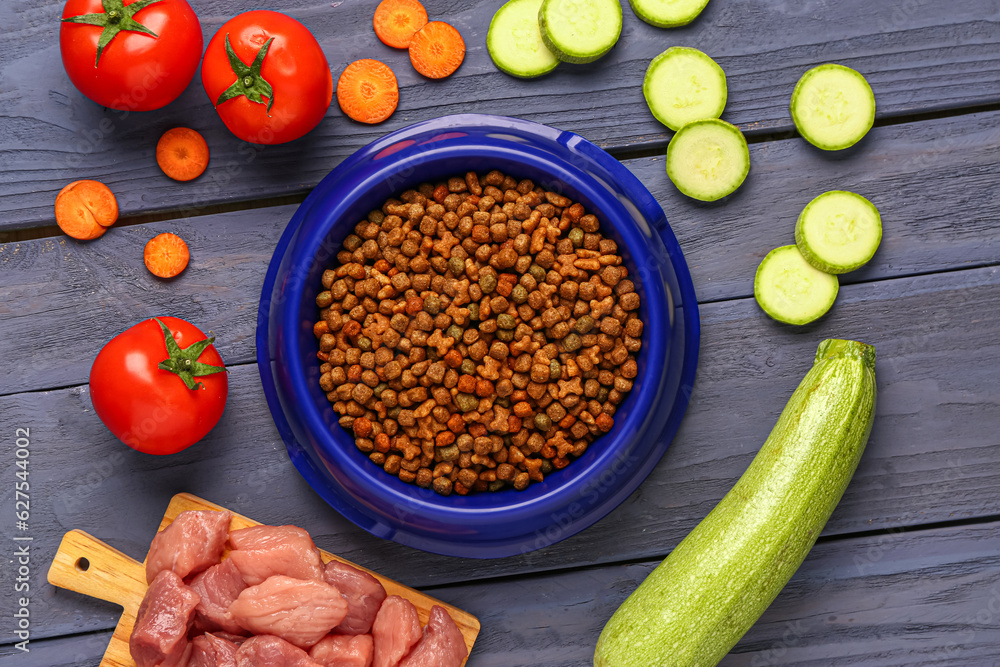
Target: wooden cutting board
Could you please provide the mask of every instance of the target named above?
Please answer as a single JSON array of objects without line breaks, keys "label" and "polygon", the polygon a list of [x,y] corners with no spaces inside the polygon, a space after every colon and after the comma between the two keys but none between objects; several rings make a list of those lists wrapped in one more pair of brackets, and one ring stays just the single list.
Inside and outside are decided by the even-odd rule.
[{"label": "wooden cutting board", "polygon": [[[147,589],[144,565],[83,531],[71,530],[64,536],[48,573],[48,581],[53,585],[121,605],[124,610],[99,667],[136,667],[130,655],[128,641],[134,625],[138,609]],[[321,551],[324,562],[338,560],[370,573],[380,581],[389,595],[399,595],[410,600],[417,609],[422,623],[426,625],[432,605],[439,605],[447,610],[464,635],[470,653],[480,629],[480,622],[473,615],[325,551]],[[224,510],[224,508],[187,493],[181,493],[171,499],[159,528],[163,530],[181,512],[187,510]],[[246,517],[233,513],[230,531],[260,524]]]}]

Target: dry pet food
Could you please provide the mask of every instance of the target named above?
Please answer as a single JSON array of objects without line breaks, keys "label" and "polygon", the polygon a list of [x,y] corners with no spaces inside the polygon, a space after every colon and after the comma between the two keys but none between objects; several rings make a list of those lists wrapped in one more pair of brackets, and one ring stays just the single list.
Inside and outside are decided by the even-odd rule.
[{"label": "dry pet food", "polygon": [[634,384],[643,328],[639,315],[640,299],[615,241],[601,236],[598,218],[567,197],[494,170],[483,177],[473,173],[406,191],[369,214],[344,241],[335,266],[323,272],[315,333],[321,365],[319,383],[345,429],[353,433],[357,447],[388,473],[441,494],[523,489],[582,455],[595,439],[613,428],[615,412]]}]

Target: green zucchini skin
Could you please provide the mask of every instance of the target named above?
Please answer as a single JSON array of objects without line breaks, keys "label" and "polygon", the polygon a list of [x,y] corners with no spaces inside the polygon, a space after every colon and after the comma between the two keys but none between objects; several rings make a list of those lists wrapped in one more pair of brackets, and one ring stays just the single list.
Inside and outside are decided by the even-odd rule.
[{"label": "green zucchini skin", "polygon": [[814,364],[788,402],[767,440],[743,476],[724,498],[623,603],[608,622],[597,641],[594,667],[709,667],[717,665],[762,614],[802,563],[842,496],[856,468],[872,429],[876,396],[874,347],[855,341],[829,339],[819,345]]}]

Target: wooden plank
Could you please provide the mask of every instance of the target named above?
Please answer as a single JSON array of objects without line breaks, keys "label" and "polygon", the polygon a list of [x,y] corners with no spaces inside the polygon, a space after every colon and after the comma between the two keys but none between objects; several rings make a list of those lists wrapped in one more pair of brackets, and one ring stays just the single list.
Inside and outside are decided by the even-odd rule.
[{"label": "wooden plank", "polygon": [[[147,590],[145,562],[132,559],[106,544],[79,530],[71,530],[64,535],[47,575],[50,584],[122,606],[123,611],[99,667],[136,667],[129,646],[129,638],[132,634],[140,607]],[[440,606],[450,615],[463,635],[468,651],[472,649],[480,630],[480,624],[476,618],[462,610],[369,570],[368,572],[380,581],[388,594],[404,597],[412,602],[423,626],[427,624],[433,606]],[[161,532],[184,511],[225,511],[223,507],[186,493],[173,496],[157,529]],[[260,523],[237,513],[232,513],[229,531],[260,525]],[[323,562],[338,561],[356,567],[357,565],[326,551],[321,551]],[[87,567],[80,570],[79,562],[86,559]]]},{"label": "wooden plank", "polygon": [[[823,666],[834,664],[880,667],[889,664],[958,667],[996,664],[1000,659],[1000,558],[1000,523],[989,523],[971,526],[886,534],[820,542],[766,613],[722,663],[722,667]],[[656,565],[656,561],[622,566],[614,565],[426,590],[478,613],[484,626],[468,663],[470,667],[509,667],[513,665],[537,665],[541,667],[574,667],[590,663],[596,637],[616,607]],[[21,667],[65,667],[97,664],[111,633],[96,633],[78,637],[31,641],[31,654],[16,654],[10,645],[0,647],[0,656],[17,655]]]},{"label": "wooden plank", "polygon": [[18,667],[91,667],[98,664],[112,635],[111,630],[70,637],[58,637],[46,639],[36,638],[29,640],[27,652],[21,651],[10,644],[0,646],[0,659],[15,661]]},{"label": "wooden plank", "polygon": [[[725,204],[700,204],[679,194],[666,177],[661,157],[625,162],[662,203],[688,261],[700,301],[749,296],[757,264],[771,248],[793,242],[794,221],[809,199],[828,189],[852,189],[871,198],[881,210],[885,231],[880,249],[868,267],[841,277],[847,283],[993,263],[1000,257],[1000,235],[995,221],[1000,217],[1000,199],[989,195],[1000,178],[1000,111],[875,129],[864,150],[851,160],[829,159],[799,139],[751,145],[753,165],[748,182]],[[113,229],[95,243],[83,244],[64,237],[0,245],[0,355],[11,374],[0,383],[0,394],[85,383],[92,359],[107,340],[141,318],[173,313],[216,333],[220,352],[229,364],[253,360],[253,334],[261,284],[271,252],[295,207],[284,206]],[[154,278],[141,264],[141,249],[147,240],[161,231],[174,231],[187,240],[192,250],[192,263],[180,277],[167,283]],[[73,354],[51,354],[54,349],[73,350]]]},{"label": "wooden plank", "polygon": [[1000,148],[1000,111],[875,128],[851,157],[825,154],[798,138],[751,145],[751,170],[742,187],[725,201],[708,204],[696,202],[680,194],[666,176],[663,156],[625,161],[662,205],[685,254],[700,302],[751,296],[756,268],[767,253],[775,247],[795,243],[794,230],[799,213],[815,197],[828,190],[851,190],[869,198],[879,209],[883,225],[883,238],[874,258],[865,267],[840,277],[841,285],[900,276],[996,263],[1000,257],[1000,200],[991,194],[1000,180],[1000,166],[995,158]]},{"label": "wooden plank", "polygon": [[[347,63],[358,58],[381,58],[395,70],[402,90],[399,109],[390,121],[372,128],[348,121],[335,104],[322,124],[305,139],[284,146],[258,147],[237,141],[220,123],[197,78],[180,98],[160,111],[128,114],[98,107],[75,90],[62,69],[56,40],[61,3],[49,2],[26,12],[13,2],[0,6],[0,21],[7,28],[0,50],[0,122],[6,130],[0,138],[0,230],[51,223],[53,197],[65,183],[84,177],[103,180],[118,194],[123,214],[182,208],[190,210],[217,203],[305,192],[347,154],[386,132],[420,120],[466,111],[518,116],[574,131],[604,146],[622,148],[663,145],[669,133],[649,115],[641,94],[641,78],[651,58],[673,43],[698,47],[715,57],[728,74],[729,96],[725,117],[752,132],[791,130],[787,106],[795,81],[810,66],[836,59],[865,73],[877,94],[880,118],[1000,102],[1000,81],[995,75],[1000,58],[997,0],[957,0],[948,3],[914,2],[895,4],[850,0],[832,5],[735,0],[710,4],[701,17],[688,27],[665,32],[639,21],[626,6],[620,45],[602,60],[588,66],[564,66],[540,81],[520,81],[497,72],[485,50],[485,35],[497,2],[476,0],[458,5],[444,0],[428,0],[430,16],[452,22],[465,36],[468,57],[458,73],[446,81],[428,81],[415,73],[404,54],[379,44],[370,27],[374,2],[311,3],[306,0],[283,2],[282,10],[303,21],[318,36],[336,78]],[[207,175],[187,185],[172,182],[159,171],[152,156],[157,138],[168,128],[184,124],[205,133],[213,158]],[[218,0],[194,0],[207,40],[229,15],[254,7],[253,3]]]},{"label": "wooden plank", "polygon": [[[537,552],[490,562],[434,556],[374,538],[327,507],[295,472],[267,412],[254,365],[232,368],[230,398],[221,422],[202,443],[171,457],[152,457],[132,451],[116,441],[91,412],[86,386],[0,397],[0,432],[12,434],[15,428],[31,428],[32,547],[45,563],[66,530],[80,528],[129,555],[145,552],[168,497],[185,490],[268,523],[296,523],[313,533],[319,546],[413,587],[662,556],[702,519],[740,476],[772,427],[783,405],[809,367],[818,341],[831,336],[862,339],[877,346],[879,398],[874,432],[855,478],[825,531],[833,535],[998,514],[1000,492],[1000,414],[995,369],[1000,367],[1000,346],[994,334],[999,325],[1000,269],[986,268],[847,286],[830,316],[811,326],[794,330],[771,322],[750,299],[704,305],[701,364],[689,412],[668,454],[636,493],[610,515],[582,533]],[[65,592],[53,593],[40,574],[30,584],[42,593],[37,611],[39,632],[54,635],[91,631],[113,625],[107,606]],[[116,523],[93,508],[122,506],[128,504],[130,521]],[[12,587],[0,571],[0,604],[12,609]],[[9,540],[14,531],[12,512],[0,516],[0,538]],[[0,468],[0,475],[13,476],[13,461]],[[560,534],[539,535],[542,546]]]},{"label": "wooden plank", "polygon": [[[855,665],[996,665],[1000,658],[1000,523],[921,531],[831,541],[817,545],[796,574],[761,619],[721,663],[720,667]],[[479,614],[484,629],[469,666],[506,667],[513,665],[577,666],[591,664],[594,646],[603,626],[616,608],[658,562],[621,566],[608,566],[540,576],[521,577],[494,583],[474,583],[447,589],[452,599]]]},{"label": "wooden plank", "polygon": [[[0,377],[0,393],[73,385],[86,382],[93,359],[108,340],[135,323],[152,316],[177,315],[216,335],[219,352],[228,364],[248,362],[254,358],[257,307],[266,269],[280,234],[295,210],[294,205],[112,229],[98,244],[82,245],[66,236],[0,245],[0,357],[14,363]],[[183,274],[170,282],[157,279],[143,266],[142,249],[149,239],[166,230],[184,237],[191,250],[191,262]]]}]

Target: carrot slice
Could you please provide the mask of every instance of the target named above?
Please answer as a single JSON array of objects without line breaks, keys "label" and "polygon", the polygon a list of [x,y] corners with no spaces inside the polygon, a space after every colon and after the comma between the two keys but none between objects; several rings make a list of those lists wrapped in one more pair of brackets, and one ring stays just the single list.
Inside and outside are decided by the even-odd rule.
[{"label": "carrot slice", "polygon": [[104,234],[106,228],[114,224],[118,217],[119,212],[117,200],[109,188],[102,183],[92,180],[79,180],[66,185],[57,195],[55,202],[55,216],[58,226],[68,235],[79,240],[92,240]]},{"label": "carrot slice", "polygon": [[189,263],[189,250],[187,244],[177,235],[170,233],[162,233],[148,241],[144,249],[144,262],[149,271],[161,278],[173,278],[182,272]]},{"label": "carrot slice", "polygon": [[461,35],[452,25],[439,21],[428,23],[416,33],[410,43],[409,52],[412,65],[420,74],[433,79],[445,78],[455,72],[464,60],[465,44]]},{"label": "carrot slice", "polygon": [[390,68],[379,61],[371,59],[361,59],[348,65],[339,77],[337,87],[337,99],[342,110],[351,118],[359,122],[371,124],[382,122],[391,116],[398,104],[399,92],[396,77]]},{"label": "carrot slice", "polygon": [[409,47],[412,38],[428,21],[428,15],[423,5],[417,0],[382,0],[376,9],[373,19],[373,27],[378,38],[387,46],[404,49]]},{"label": "carrot slice", "polygon": [[157,163],[166,175],[172,179],[179,181],[189,181],[201,175],[207,167],[209,159],[209,151],[207,143],[200,133],[189,128],[183,127],[177,127],[169,130],[161,136],[156,149],[156,155]]}]

